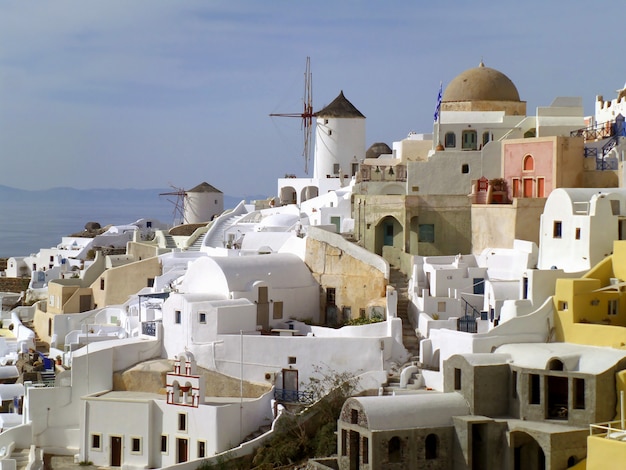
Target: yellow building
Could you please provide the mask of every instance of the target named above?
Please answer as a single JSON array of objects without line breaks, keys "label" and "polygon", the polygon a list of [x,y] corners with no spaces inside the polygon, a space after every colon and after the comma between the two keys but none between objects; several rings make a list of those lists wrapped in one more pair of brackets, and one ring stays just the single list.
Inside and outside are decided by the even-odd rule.
[{"label": "yellow building", "polygon": [[[615,241],[612,255],[607,257],[579,279],[557,279],[554,303],[556,314],[555,318],[556,340],[574,343],[617,348],[623,349],[626,345],[626,279],[626,241]],[[587,442],[588,450],[586,462],[573,468],[592,470],[614,470],[626,468],[626,426],[623,420],[624,392],[626,388],[626,371],[621,371],[616,374],[616,394],[622,397],[621,403],[617,399],[616,421],[592,424]]]},{"label": "yellow building", "polygon": [[555,341],[619,348],[626,346],[626,286],[626,241],[615,241],[612,255],[607,257],[579,279],[557,279],[554,300],[555,316]]}]

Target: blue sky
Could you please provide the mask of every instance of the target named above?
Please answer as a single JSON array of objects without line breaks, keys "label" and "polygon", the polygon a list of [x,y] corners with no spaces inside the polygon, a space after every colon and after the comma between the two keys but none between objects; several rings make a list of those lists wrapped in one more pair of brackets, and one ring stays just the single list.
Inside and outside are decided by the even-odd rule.
[{"label": "blue sky", "polygon": [[[297,119],[269,118],[270,113],[301,112],[306,56],[311,56],[314,110],[321,109],[342,91],[367,118],[367,144],[400,140],[411,131],[431,133],[433,112],[440,80],[445,85],[464,70],[477,66],[481,60],[512,78],[532,114],[537,106],[548,106],[556,96],[582,96],[586,114],[592,114],[596,94],[609,99],[624,85],[626,64],[621,53],[623,23],[619,14],[592,8],[588,2],[556,0],[445,2],[358,0],[304,2],[291,0],[254,1],[178,0],[57,0],[53,2],[1,1],[0,7],[0,184],[26,189],[66,186],[77,188],[190,188],[205,180],[231,196],[275,195],[277,178],[291,172],[304,177],[300,123]],[[608,3],[618,10],[622,2]]]}]

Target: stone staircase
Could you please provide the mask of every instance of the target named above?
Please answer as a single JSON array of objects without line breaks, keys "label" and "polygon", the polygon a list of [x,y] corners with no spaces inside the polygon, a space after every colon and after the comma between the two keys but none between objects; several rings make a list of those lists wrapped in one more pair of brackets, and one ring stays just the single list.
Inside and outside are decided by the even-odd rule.
[{"label": "stone staircase", "polygon": [[397,312],[398,316],[402,321],[403,331],[403,343],[410,355],[410,360],[415,361],[419,360],[419,339],[416,334],[415,329],[411,324],[409,320],[408,313],[409,300],[408,295],[408,279],[398,268],[390,267],[390,284],[394,286],[398,294]]},{"label": "stone staircase", "polygon": [[17,470],[25,469],[29,463],[29,458],[30,449],[14,449],[11,453],[9,457],[10,459],[15,460]]},{"label": "stone staircase", "polygon": [[262,435],[266,433],[271,429],[271,425],[266,425],[262,426],[257,430],[250,434],[244,438],[243,442],[247,442],[253,440]]},{"label": "stone staircase", "polygon": [[199,252],[201,249],[206,233],[207,232],[200,234],[195,240],[192,245],[188,247],[187,251]]},{"label": "stone staircase", "polygon": [[163,236],[165,243],[165,247],[170,249],[174,249],[177,248],[176,242],[175,241],[173,237],[167,233],[163,232]]},{"label": "stone staircase", "polygon": [[423,388],[421,380],[419,378],[419,373],[413,373],[407,384],[405,388],[400,387],[400,373],[394,373],[388,377],[387,384],[383,386],[383,395],[389,396],[389,395],[412,394],[419,390]]}]

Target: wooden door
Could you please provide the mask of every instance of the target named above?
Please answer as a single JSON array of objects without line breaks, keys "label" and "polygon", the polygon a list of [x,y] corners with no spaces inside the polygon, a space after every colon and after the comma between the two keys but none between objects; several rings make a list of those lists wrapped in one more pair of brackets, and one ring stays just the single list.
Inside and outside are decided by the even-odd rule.
[{"label": "wooden door", "polygon": [[115,467],[120,467],[122,460],[122,436],[110,436],[110,466]]},{"label": "wooden door", "polygon": [[188,458],[188,440],[183,438],[177,438],[177,463],[187,462]]}]

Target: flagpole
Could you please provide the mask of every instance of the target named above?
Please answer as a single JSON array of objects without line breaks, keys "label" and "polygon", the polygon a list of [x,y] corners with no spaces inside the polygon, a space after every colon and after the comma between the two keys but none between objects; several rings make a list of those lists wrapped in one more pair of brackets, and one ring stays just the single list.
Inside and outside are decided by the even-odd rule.
[{"label": "flagpole", "polygon": [[441,145],[440,138],[440,123],[442,96],[442,81],[440,81],[440,86],[438,94],[436,107],[434,115],[437,129],[436,134],[437,142],[436,147]]}]

